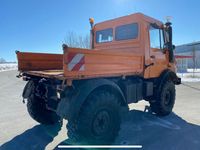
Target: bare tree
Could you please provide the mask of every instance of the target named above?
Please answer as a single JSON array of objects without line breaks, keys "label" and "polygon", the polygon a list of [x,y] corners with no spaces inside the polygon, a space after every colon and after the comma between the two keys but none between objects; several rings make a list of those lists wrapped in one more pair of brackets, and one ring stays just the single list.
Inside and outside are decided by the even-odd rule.
[{"label": "bare tree", "polygon": [[3,58],[0,58],[0,63],[5,63],[7,61]]},{"label": "bare tree", "polygon": [[68,45],[69,47],[84,48],[90,48],[90,39],[89,35],[81,36],[83,35],[78,35],[74,32],[70,31],[71,32],[68,32],[65,38],[64,43]]}]

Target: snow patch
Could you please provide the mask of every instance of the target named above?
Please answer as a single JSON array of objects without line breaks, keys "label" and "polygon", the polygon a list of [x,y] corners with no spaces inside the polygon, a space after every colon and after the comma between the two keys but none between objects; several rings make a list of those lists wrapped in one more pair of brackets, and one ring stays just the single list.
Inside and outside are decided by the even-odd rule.
[{"label": "snow patch", "polygon": [[1,63],[0,66],[0,72],[5,71],[13,70],[17,70],[17,63]]},{"label": "snow patch", "polygon": [[177,73],[177,74],[181,79],[182,81],[187,82],[200,82],[200,69],[194,69],[196,70],[191,69],[187,69],[187,72],[185,73]]}]

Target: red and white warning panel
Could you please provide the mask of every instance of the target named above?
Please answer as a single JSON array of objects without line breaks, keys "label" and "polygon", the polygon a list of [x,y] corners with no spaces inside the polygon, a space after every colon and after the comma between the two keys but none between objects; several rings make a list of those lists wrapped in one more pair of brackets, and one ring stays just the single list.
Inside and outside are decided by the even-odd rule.
[{"label": "red and white warning panel", "polygon": [[97,50],[93,50],[77,48],[66,47],[64,50],[64,60],[63,64],[64,76],[70,79],[70,78],[75,79],[80,79],[89,78],[109,76],[119,76],[133,74],[136,72],[141,72],[144,65],[140,63],[145,61],[143,61],[143,56],[139,55],[134,55],[129,53],[111,52],[104,50],[105,51]]},{"label": "red and white warning panel", "polygon": [[68,64],[67,68],[68,66],[68,71],[84,71],[85,69],[85,58],[84,54],[78,53],[74,53],[70,52],[72,53],[68,53]]}]

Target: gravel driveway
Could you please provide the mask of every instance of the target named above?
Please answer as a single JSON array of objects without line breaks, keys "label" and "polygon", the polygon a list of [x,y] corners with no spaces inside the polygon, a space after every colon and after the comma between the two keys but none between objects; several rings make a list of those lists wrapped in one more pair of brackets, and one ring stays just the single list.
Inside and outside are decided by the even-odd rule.
[{"label": "gravel driveway", "polygon": [[[174,150],[187,150],[189,149],[200,150],[200,89],[200,81],[195,83],[184,83],[195,88],[193,88],[183,85],[177,86],[177,96],[173,114],[166,117],[159,118],[149,113],[144,112],[144,107],[149,104],[142,101],[137,104],[130,104],[131,111],[124,118],[119,135],[114,144],[132,144],[143,145],[142,149],[167,150],[173,149]],[[15,77],[17,75],[17,71],[6,71],[0,73],[0,140],[1,150],[16,150],[16,149],[20,150],[51,149],[56,148],[59,143],[63,144],[63,140],[67,139],[67,132],[64,124],[61,130],[61,125],[49,126],[42,126],[30,118],[26,110],[26,106],[22,102],[21,95],[25,82]],[[68,121],[63,121],[65,125]]]}]

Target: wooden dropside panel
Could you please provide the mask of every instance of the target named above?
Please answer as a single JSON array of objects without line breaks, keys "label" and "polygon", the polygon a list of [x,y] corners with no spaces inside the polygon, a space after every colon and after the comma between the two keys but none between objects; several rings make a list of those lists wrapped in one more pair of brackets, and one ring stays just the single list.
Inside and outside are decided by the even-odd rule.
[{"label": "wooden dropside panel", "polygon": [[67,78],[78,79],[85,78],[106,77],[130,75],[142,74],[143,72],[144,63],[144,59],[142,55],[137,55],[130,53],[116,52],[116,53],[98,50],[76,49],[78,48],[68,48],[64,50],[64,76]]},{"label": "wooden dropside panel", "polygon": [[52,69],[58,70],[62,70],[63,68],[63,55],[61,54],[53,54],[37,53],[19,52],[17,52],[18,66],[18,70],[21,71],[36,71],[45,70],[54,70]]}]

